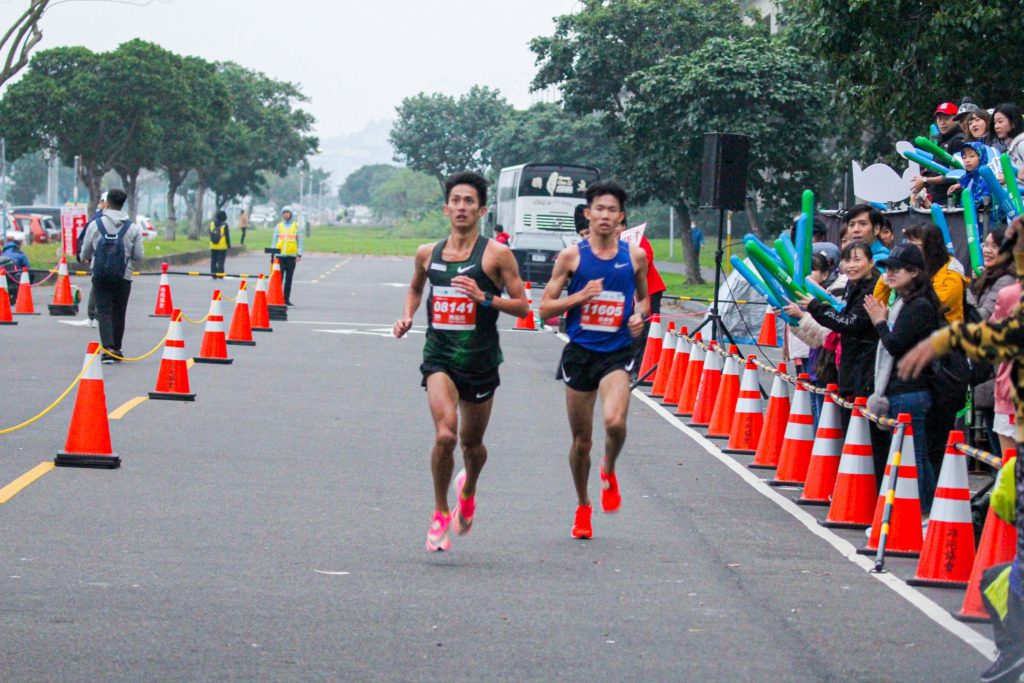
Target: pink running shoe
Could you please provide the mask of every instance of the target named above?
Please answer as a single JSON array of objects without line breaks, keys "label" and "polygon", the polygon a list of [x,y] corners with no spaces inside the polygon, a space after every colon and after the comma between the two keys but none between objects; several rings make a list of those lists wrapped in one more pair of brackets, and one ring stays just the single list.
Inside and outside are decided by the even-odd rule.
[{"label": "pink running shoe", "polygon": [[462,492],[467,475],[464,468],[457,475],[455,480],[456,502],[454,509],[451,514],[451,525],[456,534],[461,535],[467,534],[471,529],[475,512],[475,495],[468,498],[462,498]]},{"label": "pink running shoe", "polygon": [[449,535],[449,524],[450,520],[449,515],[440,511],[435,511],[428,532],[426,543],[426,549],[431,552],[448,551],[451,546],[451,541]]}]

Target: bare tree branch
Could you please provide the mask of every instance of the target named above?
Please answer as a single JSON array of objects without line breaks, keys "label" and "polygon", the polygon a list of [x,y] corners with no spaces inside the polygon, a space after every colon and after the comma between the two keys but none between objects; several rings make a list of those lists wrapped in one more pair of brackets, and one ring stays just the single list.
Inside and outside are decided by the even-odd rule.
[{"label": "bare tree branch", "polygon": [[51,0],[31,0],[28,8],[6,32],[0,40],[0,53],[7,52],[3,67],[0,71],[0,87],[28,64],[29,54],[42,38],[42,32],[37,25]]}]

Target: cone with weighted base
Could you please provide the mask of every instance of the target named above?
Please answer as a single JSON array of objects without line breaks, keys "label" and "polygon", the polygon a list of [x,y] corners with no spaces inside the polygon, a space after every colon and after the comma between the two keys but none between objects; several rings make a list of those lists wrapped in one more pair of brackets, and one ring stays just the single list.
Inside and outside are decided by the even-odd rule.
[{"label": "cone with weighted base", "polygon": [[251,314],[251,327],[253,332],[272,332],[273,330],[270,324],[267,293],[267,281],[261,272],[258,278]]},{"label": "cone with weighted base", "polygon": [[778,363],[777,372],[773,381],[763,425],[757,445],[753,462],[748,467],[754,469],[773,469],[777,467],[787,427],[790,409],[790,401],[783,377],[787,370],[785,363]]},{"label": "cone with weighted base", "polygon": [[688,361],[688,366],[682,384],[675,414],[682,416],[692,415],[694,405],[703,369],[706,352],[703,346],[701,333],[697,332],[694,337],[692,346]]},{"label": "cone with weighted base", "polygon": [[155,389],[147,395],[154,400],[164,400],[195,401],[195,394],[190,392],[187,361],[185,351],[185,345],[181,328],[181,314],[180,310],[173,310],[171,316],[169,327]]},{"label": "cone with weighted base", "polygon": [[120,458],[112,451],[103,379],[100,360],[101,348],[98,342],[89,342],[81,376],[79,380],[75,403],[64,449],[58,453],[53,463],[57,466],[114,469],[120,467]]},{"label": "cone with weighted base", "polygon": [[241,280],[236,302],[226,343],[230,345],[238,345],[255,346],[256,342],[253,340],[247,293],[247,280]]},{"label": "cone with weighted base", "polygon": [[536,324],[533,306],[532,292],[530,282],[526,281],[524,283],[525,293],[528,301],[529,313],[525,316],[517,319],[513,330],[526,331],[535,331],[538,329]]},{"label": "cone with weighted base", "polygon": [[956,449],[956,444],[965,442],[961,431],[951,431],[947,440],[947,446],[936,490],[923,547],[915,576],[907,581],[912,585],[936,587],[961,588],[967,587],[975,557],[974,530],[970,500],[971,494],[969,486],[966,456]]},{"label": "cone with weighted base", "polygon": [[[968,585],[960,611],[953,614],[956,619],[966,622],[987,623],[991,621],[982,601],[980,587],[984,571],[994,565],[1013,561],[1017,551],[1017,532],[1015,526],[1004,521],[996,514],[991,505],[987,513],[981,537],[968,581]],[[1012,466],[1016,453],[1012,448],[1003,453],[1002,467]]]},{"label": "cone with weighted base", "polygon": [[706,437],[717,439],[728,439],[735,416],[736,406],[739,395],[740,385],[739,364],[737,360],[738,352],[738,347],[733,343],[729,348],[729,354],[725,361],[725,363],[707,430]]},{"label": "cone with weighted base", "polygon": [[161,274],[160,278],[157,298],[154,311],[149,317],[167,317],[171,316],[174,309],[168,275],[168,264],[164,262],[161,266]]},{"label": "cone with weighted base", "polygon": [[229,358],[227,354],[224,321],[221,303],[222,294],[220,290],[214,290],[203,338],[201,344],[200,354],[192,359],[197,363],[226,364],[233,364],[233,359]]},{"label": "cone with weighted base", "polygon": [[13,319],[7,287],[7,274],[5,269],[0,266],[0,325],[18,325]]},{"label": "cone with weighted base", "polygon": [[801,373],[795,386],[794,396],[781,450],[775,478],[767,483],[773,486],[784,486],[803,485],[806,480],[807,472],[815,439],[810,394],[803,386],[803,382],[809,381],[809,375]]},{"label": "cone with weighted base", "polygon": [[874,472],[873,453],[868,423],[860,410],[866,407],[866,398],[857,396],[847,431],[828,515],[821,525],[832,528],[865,529],[871,525],[877,490],[877,484]]},{"label": "cone with weighted base", "polygon": [[696,427],[706,427],[708,426],[721,379],[723,364],[722,356],[718,353],[717,342],[713,339],[709,344],[699,385],[695,399],[692,416],[689,425]]},{"label": "cone with weighted base", "polygon": [[754,454],[763,428],[764,416],[759,382],[755,360],[756,356],[750,355],[747,360],[742,378],[740,389],[727,445],[723,451],[727,453],[744,454]]},{"label": "cone with weighted base", "polygon": [[829,505],[837,477],[843,446],[843,436],[839,411],[838,407],[832,399],[832,394],[839,390],[837,384],[829,384],[826,388],[826,392],[812,450],[804,488],[801,496],[796,502],[802,505]]},{"label": "cone with weighted base", "polygon": [[[897,557],[918,557],[921,551],[923,539],[914,436],[910,415],[906,413],[900,413],[897,420],[904,425],[904,433],[900,464],[898,468],[885,554]],[[894,432],[887,463],[876,505],[870,536],[866,545],[856,552],[866,555],[875,555],[879,546],[883,517],[898,440]]]},{"label": "cone with weighted base", "polygon": [[674,322],[670,321],[662,341],[662,347],[654,377],[652,388],[650,394],[653,397],[664,397],[667,385],[668,378],[674,361],[677,342]]},{"label": "cone with weighted base", "polygon": [[39,315],[34,308],[29,272],[27,268],[23,268],[21,273],[14,312],[15,315]]},{"label": "cone with weighted base", "polygon": [[[638,376],[643,378],[659,360],[661,352],[663,340],[663,334],[660,314],[652,314],[650,317],[650,326]],[[653,384],[653,380],[650,378],[640,383],[647,385]]]},{"label": "cone with weighted base", "polygon": [[284,297],[283,288],[283,281],[279,258],[274,258],[272,268],[268,292],[268,312],[270,320],[287,320],[287,308]]},{"label": "cone with weighted base", "polygon": [[53,302],[47,307],[51,316],[74,316],[78,314],[78,306],[74,301],[72,294],[69,272],[65,256],[62,255],[58,267],[58,275],[54,290]]},{"label": "cone with weighted base", "polygon": [[682,327],[679,331],[671,370],[666,385],[665,394],[662,400],[662,405],[677,405],[683,382],[689,362],[689,358],[691,350],[691,344],[687,338],[687,327]]}]

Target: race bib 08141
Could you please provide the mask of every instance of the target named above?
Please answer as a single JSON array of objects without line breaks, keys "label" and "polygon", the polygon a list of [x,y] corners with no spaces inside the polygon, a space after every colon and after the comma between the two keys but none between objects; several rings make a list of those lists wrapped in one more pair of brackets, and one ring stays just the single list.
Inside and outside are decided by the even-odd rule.
[{"label": "race bib 08141", "polygon": [[432,324],[435,329],[459,331],[467,331],[474,330],[476,326],[478,304],[453,287],[434,287],[432,291]]}]

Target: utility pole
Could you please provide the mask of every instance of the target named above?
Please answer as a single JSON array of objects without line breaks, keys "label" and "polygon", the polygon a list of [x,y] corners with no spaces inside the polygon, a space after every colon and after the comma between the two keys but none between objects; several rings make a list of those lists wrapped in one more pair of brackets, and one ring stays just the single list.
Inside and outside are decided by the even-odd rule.
[{"label": "utility pole", "polygon": [[78,203],[79,170],[80,162],[80,155],[74,155],[74,178],[72,196],[73,205]]},{"label": "utility pole", "polygon": [[0,232],[6,238],[6,233],[9,228],[8,223],[8,219],[6,195],[7,167],[6,158],[6,143],[5,138],[0,137]]},{"label": "utility pole", "polygon": [[669,259],[674,260],[674,208],[670,206],[669,221]]}]

